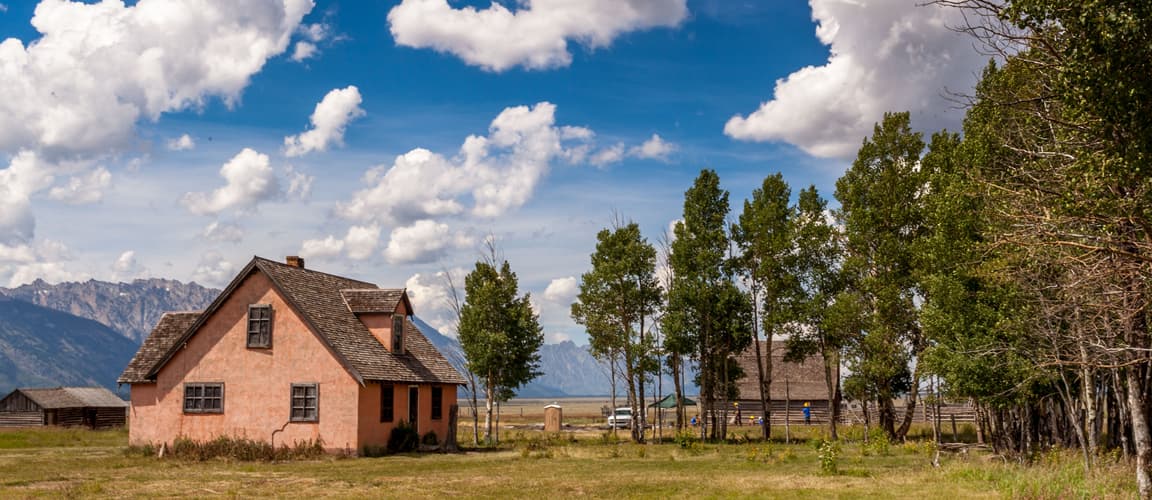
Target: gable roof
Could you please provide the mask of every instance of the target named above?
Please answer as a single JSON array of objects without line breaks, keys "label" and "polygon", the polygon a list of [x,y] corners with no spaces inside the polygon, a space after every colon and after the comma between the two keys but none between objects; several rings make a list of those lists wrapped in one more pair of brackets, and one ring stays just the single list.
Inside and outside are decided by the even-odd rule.
[{"label": "gable roof", "polygon": [[[128,382],[150,382],[163,366],[200,327],[217,310],[251,273],[258,272],[265,274],[286,302],[315,333],[332,354],[360,384],[366,380],[427,383],[464,384],[464,379],[409,320],[405,328],[407,353],[391,353],[376,339],[350,308],[342,291],[349,290],[379,290],[375,284],[288,265],[255,256],[212,304],[177,336],[171,336],[168,331],[162,331],[163,319],[149,338],[158,337],[156,343],[164,355],[156,356],[145,374]],[[121,379],[126,379],[130,372],[127,368]],[[147,355],[141,364],[154,357]]]},{"label": "gable roof", "polygon": [[407,312],[413,310],[405,289],[345,289],[340,292],[349,310],[355,314],[368,313],[386,313],[390,314],[396,311],[399,302],[405,302]]},{"label": "gable roof", "polygon": [[58,387],[56,388],[25,388],[16,390],[35,403],[43,409],[80,408],[128,408],[128,403],[107,389],[100,387]]},{"label": "gable roof", "polygon": [[197,320],[201,316],[202,312],[169,312],[162,315],[157,325],[143,343],[118,379],[119,384],[147,382],[149,372],[163,359],[167,352],[175,343]]},{"label": "gable roof", "polygon": [[[786,341],[772,341],[772,377],[769,400],[784,400],[789,397],[792,401],[815,400],[827,400],[828,395],[825,377],[823,355],[816,354],[807,358],[801,363],[785,362]],[[759,401],[759,395],[756,356],[753,346],[759,345],[762,359],[767,353],[768,341],[756,341],[736,358],[745,375],[738,383],[739,399]]]}]

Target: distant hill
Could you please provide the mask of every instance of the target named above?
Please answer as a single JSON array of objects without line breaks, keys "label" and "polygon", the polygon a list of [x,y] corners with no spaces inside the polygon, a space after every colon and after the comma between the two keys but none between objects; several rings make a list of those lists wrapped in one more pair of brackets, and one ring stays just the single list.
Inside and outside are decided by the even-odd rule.
[{"label": "distant hill", "polygon": [[97,322],[19,300],[0,297],[0,397],[17,387],[102,386],[117,391],[116,378],[137,350],[137,343]]},{"label": "distant hill", "polygon": [[96,321],[119,332],[137,344],[142,342],[165,312],[199,310],[205,309],[220,292],[194,283],[185,284],[178,281],[165,279],[137,279],[130,283],[112,283],[94,280],[81,283],[75,282],[49,284],[41,280],[12,289],[0,288],[0,296],[6,296]]}]

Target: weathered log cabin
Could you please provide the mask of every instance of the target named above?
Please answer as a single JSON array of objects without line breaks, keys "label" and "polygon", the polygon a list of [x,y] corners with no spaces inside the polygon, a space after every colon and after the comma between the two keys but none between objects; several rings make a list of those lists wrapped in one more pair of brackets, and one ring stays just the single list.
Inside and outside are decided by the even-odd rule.
[{"label": "weathered log cabin", "polygon": [[[823,356],[816,354],[805,359],[801,363],[785,362],[784,355],[786,351],[785,341],[776,340],[770,343],[766,341],[756,342],[736,358],[745,375],[737,384],[740,395],[729,410],[731,419],[738,409],[744,424],[749,423],[749,416],[759,416],[761,412],[760,394],[758,384],[757,357],[754,348],[759,347],[762,366],[767,366],[767,355],[771,355],[771,380],[770,393],[767,397],[771,411],[771,420],[774,425],[782,425],[786,417],[791,424],[804,423],[803,408],[807,402],[811,412],[811,423],[827,423],[830,411]],[[832,377],[839,377],[839,369],[833,369]]]},{"label": "weathered log cabin", "polygon": [[17,389],[0,400],[0,427],[24,427],[57,426],[84,427],[95,429],[121,427],[125,425],[128,407],[128,403],[107,389],[99,387],[58,387],[56,388],[29,388]]}]

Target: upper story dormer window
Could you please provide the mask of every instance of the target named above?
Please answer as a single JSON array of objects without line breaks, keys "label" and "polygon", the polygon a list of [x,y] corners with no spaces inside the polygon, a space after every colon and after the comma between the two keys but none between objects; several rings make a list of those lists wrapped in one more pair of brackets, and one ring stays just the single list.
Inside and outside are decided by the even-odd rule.
[{"label": "upper story dormer window", "polygon": [[268,304],[255,304],[249,306],[247,338],[247,348],[271,348],[272,321],[272,307]]},{"label": "upper story dormer window", "polygon": [[400,354],[404,353],[403,344],[403,338],[404,316],[400,314],[394,314],[392,322],[392,352]]}]

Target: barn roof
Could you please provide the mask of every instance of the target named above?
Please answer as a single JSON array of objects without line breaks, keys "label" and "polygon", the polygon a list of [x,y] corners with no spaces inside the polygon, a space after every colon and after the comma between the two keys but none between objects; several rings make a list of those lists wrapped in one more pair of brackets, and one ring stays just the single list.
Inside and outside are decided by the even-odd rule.
[{"label": "barn roof", "polygon": [[128,403],[104,387],[58,387],[56,388],[24,388],[16,390],[35,403],[43,409],[80,408],[128,408]]},{"label": "barn roof", "polygon": [[[820,353],[807,358],[801,363],[784,362],[784,358],[786,341],[772,341],[772,377],[769,400],[783,400],[787,397],[793,401],[804,400],[828,400],[823,357]],[[739,399],[746,400],[759,400],[756,360],[756,354],[751,346],[749,349],[740,354],[737,359],[745,375],[738,383]],[[768,341],[759,341],[752,346],[759,345],[762,358],[767,354]]]},{"label": "barn roof", "polygon": [[[463,378],[410,320],[405,320],[405,353],[394,353],[385,348],[357,317],[344,292],[355,291],[350,294],[362,313],[371,308],[387,306],[386,300],[407,300],[404,291],[381,290],[374,284],[284,264],[255,256],[212,304],[178,335],[170,336],[163,319],[150,337],[158,337],[156,343],[164,355],[157,356],[146,371],[133,370],[132,363],[121,377],[121,383],[149,382],[178,349],[227,299],[230,295],[251,273],[258,272],[265,274],[285,300],[313,330],[357,380],[428,383],[464,384]],[[152,359],[152,355],[144,355],[144,361]],[[167,327],[175,328],[179,326],[174,323]]]}]

